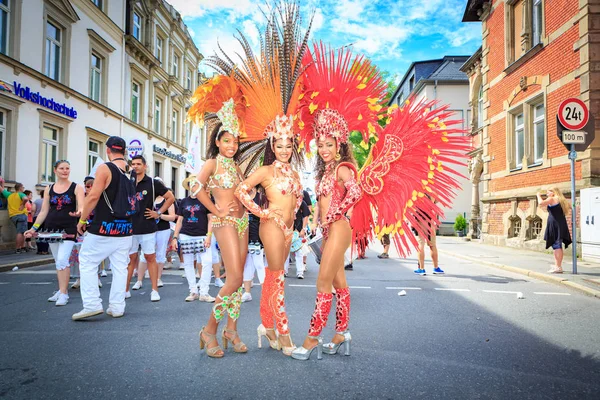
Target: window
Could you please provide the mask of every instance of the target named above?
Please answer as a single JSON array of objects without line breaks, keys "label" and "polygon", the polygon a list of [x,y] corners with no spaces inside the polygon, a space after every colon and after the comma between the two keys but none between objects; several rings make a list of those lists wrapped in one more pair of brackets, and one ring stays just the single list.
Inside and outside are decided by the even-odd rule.
[{"label": "window", "polygon": [[140,123],[139,118],[140,91],[140,85],[134,81],[132,83],[131,106],[131,120],[137,123]]},{"label": "window", "polygon": [[522,162],[524,154],[524,117],[522,113],[514,116],[515,123],[514,124],[515,131],[514,129],[515,141],[515,165],[517,168],[522,167]]},{"label": "window", "polygon": [[177,178],[178,168],[172,167],[171,176],[171,188],[173,192],[175,192],[177,187]]},{"label": "window", "polygon": [[171,139],[173,142],[177,142],[178,132],[178,112],[173,110],[172,114],[172,118],[171,135]]},{"label": "window", "polygon": [[57,161],[58,157],[59,133],[57,128],[45,125],[43,128],[42,155],[42,171],[41,182],[55,182],[54,168],[54,163]]},{"label": "window", "polygon": [[179,62],[179,58],[176,54],[175,56],[174,54],[173,59],[172,73],[177,79],[179,76],[178,72]]},{"label": "window", "polygon": [[509,218],[510,226],[508,234],[508,237],[511,238],[519,237],[520,235],[522,223],[521,218],[517,216],[513,216]]},{"label": "window", "polygon": [[103,59],[96,53],[92,52],[91,57],[90,83],[90,97],[97,102],[101,101],[103,65]]},{"label": "window", "polygon": [[139,41],[141,41],[142,35],[142,19],[140,15],[134,11],[133,16],[133,37]]},{"label": "window", "polygon": [[162,104],[161,100],[157,98],[155,101],[154,125],[154,131],[159,134],[160,134],[161,120],[161,114]]},{"label": "window", "polygon": [[46,27],[46,46],[45,75],[55,80],[59,81],[60,79],[61,68],[62,34],[61,28],[51,22],[47,22]]},{"label": "window", "polygon": [[483,102],[484,104],[483,97],[483,86],[480,86],[479,92],[478,92],[477,113],[477,129],[481,128],[483,125]]},{"label": "window", "polygon": [[162,62],[163,46],[163,39],[159,36],[157,34],[156,38],[155,53],[155,57],[161,62]]},{"label": "window", "polygon": [[103,2],[103,0],[91,0],[93,4],[101,10],[102,10]]},{"label": "window", "polygon": [[467,129],[471,130],[472,128],[472,111],[469,107],[469,109],[467,109],[467,117],[466,119]]},{"label": "window", "polygon": [[88,142],[88,157],[87,174],[89,175],[97,161],[100,157],[100,153],[101,143],[95,140],[89,139]]},{"label": "window", "polygon": [[4,111],[0,111],[0,176],[6,175],[5,166],[4,168],[5,160],[6,136],[6,114]]},{"label": "window", "polygon": [[189,123],[185,124],[185,147],[187,148],[189,147],[189,143],[191,136],[191,122],[187,122]]},{"label": "window", "polygon": [[527,240],[541,239],[543,237],[542,234],[542,229],[543,223],[540,217],[539,216],[535,216],[535,217],[529,220],[529,228],[526,233],[526,236]]},{"label": "window", "polygon": [[154,164],[154,176],[157,177],[161,177],[162,164],[161,162],[155,161]]},{"label": "window", "polygon": [[532,46],[539,44],[542,40],[542,28],[543,22],[542,17],[543,19],[542,10],[542,0],[533,0],[532,17]]},{"label": "window", "polygon": [[409,83],[409,90],[412,91],[414,87],[415,83],[415,79],[414,75],[410,78]]},{"label": "window", "polygon": [[545,106],[544,103],[534,106],[533,132],[534,158],[534,162],[537,163],[542,162],[545,148]]},{"label": "window", "polygon": [[9,0],[0,0],[0,53],[8,55],[8,45],[9,27],[10,15]]},{"label": "window", "polygon": [[192,88],[192,74],[191,70],[188,69],[187,72],[187,79],[186,88],[189,90],[193,89]]}]

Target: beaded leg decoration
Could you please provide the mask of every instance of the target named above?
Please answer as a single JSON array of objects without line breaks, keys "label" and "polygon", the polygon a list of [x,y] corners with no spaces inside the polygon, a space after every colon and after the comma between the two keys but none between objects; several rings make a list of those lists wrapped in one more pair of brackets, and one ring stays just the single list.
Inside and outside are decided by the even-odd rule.
[{"label": "beaded leg decoration", "polygon": [[230,296],[225,296],[217,295],[217,298],[214,305],[212,310],[213,314],[214,317],[217,322],[217,323],[221,321],[227,312],[229,306]]},{"label": "beaded leg decoration", "polygon": [[331,309],[333,294],[331,293],[324,293],[318,292],[317,294],[315,308],[310,322],[310,326],[308,334],[309,336],[316,337],[320,336],[321,333],[327,322],[329,313]]},{"label": "beaded leg decoration", "polygon": [[262,323],[265,328],[270,330],[274,328],[274,318],[273,307],[271,303],[273,292],[275,288],[275,273],[265,267],[265,279],[262,285],[262,291],[260,303],[260,314]]},{"label": "beaded leg decoration", "polygon": [[271,303],[273,308],[273,312],[276,320],[277,329],[280,335],[289,335],[289,323],[285,307],[285,281],[284,270],[280,271],[274,272],[274,289],[272,293],[272,298]]},{"label": "beaded leg decoration", "polygon": [[348,328],[350,312],[350,292],[348,287],[340,289],[336,289],[336,323],[335,330],[337,333],[341,333],[345,332]]},{"label": "beaded leg decoration", "polygon": [[242,301],[241,300],[243,289],[240,287],[237,291],[233,292],[229,297],[229,301],[227,307],[227,311],[229,315],[229,318],[235,321],[239,318],[240,314],[240,310]]},{"label": "beaded leg decoration", "polygon": [[[247,347],[241,340],[238,334],[237,330],[224,329],[222,335],[223,345],[224,349],[228,349],[228,341],[233,345],[233,350],[237,353],[247,353]],[[240,310],[242,301],[241,299],[243,291],[241,287],[236,291],[229,296],[229,303],[228,301],[227,311],[230,319],[235,321],[239,318],[240,314]],[[236,344],[235,342],[236,338],[240,340]]]}]

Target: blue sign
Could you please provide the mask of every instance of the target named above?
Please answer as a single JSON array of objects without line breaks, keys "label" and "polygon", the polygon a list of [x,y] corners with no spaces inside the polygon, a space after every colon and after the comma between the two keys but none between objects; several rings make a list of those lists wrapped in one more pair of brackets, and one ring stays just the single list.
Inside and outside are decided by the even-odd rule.
[{"label": "blue sign", "polygon": [[75,111],[73,107],[70,107],[63,103],[62,104],[57,102],[52,98],[47,98],[41,95],[40,92],[33,92],[28,86],[23,86],[15,81],[14,82],[14,93],[20,97],[27,100],[74,119],[78,118],[77,117],[77,111]]}]

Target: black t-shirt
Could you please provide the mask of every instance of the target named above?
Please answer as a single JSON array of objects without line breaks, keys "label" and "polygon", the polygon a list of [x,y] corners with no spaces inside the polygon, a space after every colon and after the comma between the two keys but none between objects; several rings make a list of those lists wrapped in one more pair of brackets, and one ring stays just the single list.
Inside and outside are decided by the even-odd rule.
[{"label": "black t-shirt", "polygon": [[[131,218],[117,219],[113,216],[105,200],[103,194],[100,198],[94,211],[94,216],[92,221],[88,227],[87,231],[93,234],[103,236],[113,236],[117,237],[130,236],[133,234]],[[111,172],[111,182],[105,190],[107,196],[111,204],[114,203],[121,173],[115,164],[109,162],[105,164]]]},{"label": "black t-shirt", "polygon": [[[70,216],[69,213],[76,212],[76,196],[75,194],[76,184],[72,183],[66,191],[62,193],[55,193],[53,184],[49,190],[49,200],[50,208],[45,221],[45,229],[49,230],[62,231],[64,230],[67,234],[75,235],[77,232],[77,228],[78,218]],[[66,240],[75,240],[74,238]]]},{"label": "black t-shirt", "polygon": [[[170,228],[170,222],[159,218],[157,221],[157,231],[162,231],[171,229]],[[165,202],[165,200],[163,200],[163,201],[155,205],[155,211],[157,211],[161,209]],[[164,213],[163,215],[170,215],[169,213],[169,209],[167,209]]]},{"label": "black t-shirt", "polygon": [[157,231],[157,225],[155,219],[147,219],[145,215],[146,209],[154,210],[154,201],[156,197],[165,195],[168,191],[162,182],[158,181],[145,175],[136,185],[136,197],[140,206],[140,212],[132,217],[133,227],[133,233],[137,235],[153,233]]},{"label": "black t-shirt", "polygon": [[303,190],[303,200],[307,205],[309,207],[309,211],[312,204],[312,200],[309,194],[306,190]]},{"label": "black t-shirt", "polygon": [[179,205],[178,215],[183,217],[182,226],[179,233],[191,236],[205,236],[208,231],[208,216],[209,212],[203,204],[196,198],[185,197],[187,198],[182,199]]},{"label": "black t-shirt", "polygon": [[302,230],[303,224],[303,219],[306,217],[310,216],[310,212],[309,207],[305,201],[302,201],[301,205],[298,210],[296,214],[296,217],[294,223],[294,230],[299,232]]}]

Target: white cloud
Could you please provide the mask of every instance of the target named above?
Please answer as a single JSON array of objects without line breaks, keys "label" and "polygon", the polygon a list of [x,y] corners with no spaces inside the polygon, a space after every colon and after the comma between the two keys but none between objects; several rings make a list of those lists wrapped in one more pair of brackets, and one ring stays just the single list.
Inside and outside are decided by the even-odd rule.
[{"label": "white cloud", "polygon": [[365,9],[370,2],[373,3],[373,0],[342,0],[336,5],[335,9],[337,16],[341,19],[345,19],[351,21],[357,21],[362,19],[365,15]]},{"label": "white cloud", "polygon": [[320,8],[316,8],[312,23],[312,27],[311,30],[312,34],[316,33],[318,31],[323,27],[324,19],[323,10]]},{"label": "white cloud", "polygon": [[345,34],[349,41],[354,43],[354,49],[359,52],[364,52],[369,56],[392,57],[398,57],[399,47],[411,34],[411,29],[407,26],[399,26],[394,24],[370,23],[349,23],[343,20],[334,20],[332,23],[332,30],[336,32]]},{"label": "white cloud", "polygon": [[246,38],[249,39],[251,45],[255,48],[260,47],[259,31],[255,23],[251,20],[245,20],[242,24],[242,28],[241,30]]},{"label": "white cloud", "polygon": [[192,28],[188,27],[187,26],[187,30],[190,35],[192,39],[196,36],[195,32]]},{"label": "white cloud", "polygon": [[255,4],[250,0],[169,0],[169,3],[185,18],[196,18],[203,17],[207,12],[218,11],[229,11],[238,16],[250,15],[255,7]]}]

